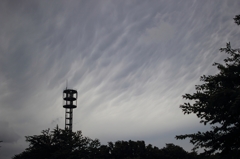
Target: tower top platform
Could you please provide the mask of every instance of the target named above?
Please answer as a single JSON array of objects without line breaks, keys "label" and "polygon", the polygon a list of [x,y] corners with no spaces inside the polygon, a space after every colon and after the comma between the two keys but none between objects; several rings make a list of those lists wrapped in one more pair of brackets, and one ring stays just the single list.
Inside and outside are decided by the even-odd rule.
[{"label": "tower top platform", "polygon": [[77,90],[71,89],[66,89],[62,92],[65,93],[73,93],[73,94],[77,93]]}]

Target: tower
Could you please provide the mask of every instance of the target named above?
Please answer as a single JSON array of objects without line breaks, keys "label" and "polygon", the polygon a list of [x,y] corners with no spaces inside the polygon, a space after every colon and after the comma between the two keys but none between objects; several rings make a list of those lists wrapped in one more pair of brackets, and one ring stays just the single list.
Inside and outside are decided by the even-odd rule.
[{"label": "tower", "polygon": [[63,92],[63,106],[65,109],[65,130],[67,130],[72,131],[73,115],[73,109],[77,107],[77,101],[78,93],[77,91],[72,89],[68,89],[66,88]]}]

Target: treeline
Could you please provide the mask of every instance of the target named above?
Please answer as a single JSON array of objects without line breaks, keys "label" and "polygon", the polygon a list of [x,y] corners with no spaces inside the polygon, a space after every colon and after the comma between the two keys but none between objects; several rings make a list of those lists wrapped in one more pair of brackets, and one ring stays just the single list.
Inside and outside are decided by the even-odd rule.
[{"label": "treeline", "polygon": [[172,144],[166,144],[166,147],[160,149],[150,144],[146,145],[144,141],[122,141],[110,142],[106,145],[101,145],[100,141],[97,139],[94,140],[83,136],[81,131],[73,132],[68,131],[60,129],[57,127],[52,131],[49,129],[42,131],[41,135],[27,136],[25,140],[29,143],[29,147],[26,150],[19,154],[14,156],[13,159],[71,159],[204,159],[208,158],[211,159],[216,159],[219,157],[217,155],[211,156],[206,156],[199,154],[195,152],[186,152],[182,147]]}]

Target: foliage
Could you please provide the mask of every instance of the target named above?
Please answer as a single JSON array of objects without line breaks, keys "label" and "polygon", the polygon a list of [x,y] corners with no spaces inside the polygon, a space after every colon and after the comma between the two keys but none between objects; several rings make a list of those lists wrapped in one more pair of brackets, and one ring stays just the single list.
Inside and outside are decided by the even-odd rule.
[{"label": "foliage", "polygon": [[39,159],[65,159],[86,158],[91,158],[94,153],[95,149],[98,149],[100,142],[97,140],[93,140],[87,137],[83,137],[81,131],[73,132],[66,130],[62,130],[57,127],[52,131],[49,130],[51,129],[43,130],[41,135],[28,136],[26,137],[26,141],[30,143],[28,148],[23,152],[21,154],[17,155],[14,156],[13,159],[32,159],[30,158]]},{"label": "foliage", "polygon": [[[217,66],[219,73],[215,75],[201,76],[200,80],[204,82],[204,83],[200,85],[196,85],[196,93],[183,95],[183,98],[194,101],[193,104],[189,103],[185,103],[179,106],[185,114],[195,113],[197,117],[201,119],[200,123],[208,124],[212,125],[212,129],[209,131],[183,135],[176,136],[177,139],[181,139],[190,138],[190,142],[194,145],[194,150],[200,148],[204,148],[206,154],[212,154],[219,151],[221,155],[238,156],[240,155],[240,87],[240,52],[236,49],[232,49],[230,43],[227,43],[226,48],[221,48],[220,51],[228,54],[228,57],[224,60],[225,64],[215,63],[212,65]],[[240,25],[240,15],[237,15],[234,19],[237,24]]]},{"label": "foliage", "polygon": [[236,15],[235,18],[232,19],[234,19],[236,24],[239,25],[240,25],[240,15]]},{"label": "foliage", "polygon": [[150,144],[146,145],[144,141],[122,141],[110,142],[106,145],[101,145],[98,139],[94,140],[87,137],[83,137],[81,131],[73,132],[67,130],[63,130],[56,127],[52,132],[48,129],[42,131],[41,135],[26,136],[26,140],[29,144],[29,146],[26,150],[19,154],[14,156],[13,159],[155,159],[159,158],[164,159],[206,159],[206,155],[201,157],[195,152],[188,153],[184,149],[179,146],[172,144],[166,144],[166,147],[160,149]]}]

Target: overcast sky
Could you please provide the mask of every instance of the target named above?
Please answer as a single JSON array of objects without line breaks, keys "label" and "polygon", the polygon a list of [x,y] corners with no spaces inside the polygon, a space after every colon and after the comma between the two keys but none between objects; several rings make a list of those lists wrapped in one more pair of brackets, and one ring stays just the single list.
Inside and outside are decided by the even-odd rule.
[{"label": "overcast sky", "polygon": [[212,62],[222,62],[225,55],[219,52],[219,48],[225,47],[226,42],[231,42],[234,49],[239,47],[240,28],[233,22],[233,17],[239,13],[240,1],[236,0],[194,0],[118,0],[82,0],[1,0],[0,5],[0,125],[0,138],[3,142],[0,149],[0,158],[9,158],[21,152],[28,146],[24,136],[40,134],[42,130],[49,128],[53,129],[58,124],[60,128],[64,128],[65,111],[63,107],[62,93],[68,80],[68,87],[78,90],[78,107],[74,110],[73,131],[82,130],[84,136],[100,139],[101,143],[105,145],[108,141],[125,140],[143,140],[147,143],[162,148],[167,143],[175,143],[190,152],[192,145],[187,141],[178,141],[174,139],[177,135],[207,130],[209,128],[201,125],[195,115],[184,115],[178,106],[184,102],[182,94],[194,92],[194,85],[200,84],[199,79],[202,74],[214,74],[218,71],[212,66]]}]

